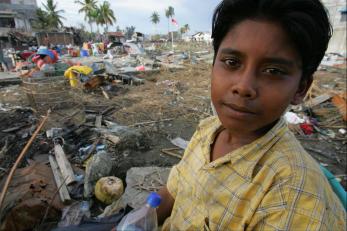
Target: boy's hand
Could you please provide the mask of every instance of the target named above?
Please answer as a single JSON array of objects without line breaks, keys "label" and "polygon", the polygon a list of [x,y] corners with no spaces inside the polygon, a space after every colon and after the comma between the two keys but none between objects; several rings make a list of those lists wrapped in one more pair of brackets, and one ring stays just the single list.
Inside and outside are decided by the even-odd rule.
[{"label": "boy's hand", "polygon": [[161,225],[165,220],[165,219],[171,215],[171,212],[175,201],[173,197],[171,195],[165,185],[164,187],[160,189],[158,193],[161,197],[162,198],[161,203],[157,209],[158,223],[158,225]]}]

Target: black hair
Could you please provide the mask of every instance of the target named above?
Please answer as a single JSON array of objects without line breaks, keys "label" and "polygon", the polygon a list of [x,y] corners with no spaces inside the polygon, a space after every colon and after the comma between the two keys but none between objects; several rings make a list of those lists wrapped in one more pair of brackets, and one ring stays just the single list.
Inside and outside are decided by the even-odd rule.
[{"label": "black hair", "polygon": [[327,11],[319,0],[223,0],[217,7],[214,12],[212,24],[212,33],[214,52],[214,62],[218,52],[219,46],[230,29],[240,22],[247,19],[263,19],[279,23],[286,32],[297,51],[301,57],[302,65],[302,79],[309,78],[315,72],[324,56],[326,50],[330,39],[332,35],[332,28],[328,16]]}]

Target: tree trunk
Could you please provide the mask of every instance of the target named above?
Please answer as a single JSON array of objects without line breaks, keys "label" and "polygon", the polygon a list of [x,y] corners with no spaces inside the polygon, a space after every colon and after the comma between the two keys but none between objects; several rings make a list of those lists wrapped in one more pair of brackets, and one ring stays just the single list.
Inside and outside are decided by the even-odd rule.
[{"label": "tree trunk", "polygon": [[93,32],[92,22],[88,23],[90,24],[91,32],[92,34]]},{"label": "tree trunk", "polygon": [[168,18],[168,37],[170,33],[170,28],[169,19],[171,18]]}]

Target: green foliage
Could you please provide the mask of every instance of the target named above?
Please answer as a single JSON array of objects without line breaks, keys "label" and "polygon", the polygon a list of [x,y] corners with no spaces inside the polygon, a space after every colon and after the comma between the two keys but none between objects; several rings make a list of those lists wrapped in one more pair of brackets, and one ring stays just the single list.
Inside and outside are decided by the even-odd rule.
[{"label": "green foliage", "polygon": [[48,17],[47,12],[44,11],[40,8],[39,7],[36,11],[36,18],[33,23],[33,25],[32,25],[34,29],[44,30],[49,29],[49,24],[47,19]]},{"label": "green foliage", "polygon": [[106,27],[105,31],[109,30],[108,29],[108,25],[112,25],[116,22],[116,18],[112,9],[111,8],[110,4],[108,1],[104,1],[97,9],[96,19],[96,23],[100,25],[105,25]]},{"label": "green foliage", "polygon": [[165,16],[167,17],[168,21],[168,34],[170,30],[170,18],[171,18],[175,15],[174,8],[171,6],[169,6],[165,11]]},{"label": "green foliage", "polygon": [[165,10],[165,14],[168,19],[173,17],[175,15],[174,8],[171,6],[169,6],[168,9]]},{"label": "green foliage", "polygon": [[[43,4],[44,10],[41,10],[41,9],[36,12],[38,17],[40,17],[41,24],[42,28],[39,29],[58,29],[59,27],[63,27],[63,24],[62,19],[66,19],[62,16],[61,17],[61,13],[64,13],[64,10],[57,10],[57,3],[53,3],[55,2],[52,0],[47,0],[46,4]],[[45,19],[46,19],[46,24],[42,24],[42,20]]]},{"label": "green foliage", "polygon": [[160,22],[160,17],[158,12],[154,11],[151,16],[150,19],[151,17],[151,22],[156,25],[157,24]]},{"label": "green foliage", "polygon": [[86,0],[82,1],[78,0],[75,0],[75,4],[76,3],[82,6],[81,7],[79,10],[79,13],[84,13],[85,15],[85,20],[87,20],[90,25],[92,32],[92,23],[95,22],[97,13],[96,8],[97,10],[97,4],[96,6],[97,1],[95,0]]}]

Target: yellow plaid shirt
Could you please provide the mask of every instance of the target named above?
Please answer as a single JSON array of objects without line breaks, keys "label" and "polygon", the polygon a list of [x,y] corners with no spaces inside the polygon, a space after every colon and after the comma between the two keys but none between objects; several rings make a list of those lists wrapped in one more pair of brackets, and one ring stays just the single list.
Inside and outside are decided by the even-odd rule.
[{"label": "yellow plaid shirt", "polygon": [[244,146],[210,163],[210,147],[214,140],[221,124],[217,117],[210,117],[200,123],[188,146],[182,159],[177,165],[172,168],[167,184],[167,188],[175,200],[171,216],[165,221],[162,230],[334,230],[338,231],[346,229],[346,212],[321,171],[317,162],[309,155],[305,151],[287,127],[282,119],[266,134],[250,144]]}]

